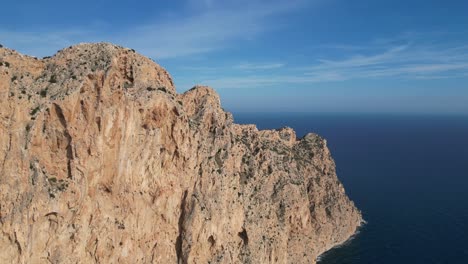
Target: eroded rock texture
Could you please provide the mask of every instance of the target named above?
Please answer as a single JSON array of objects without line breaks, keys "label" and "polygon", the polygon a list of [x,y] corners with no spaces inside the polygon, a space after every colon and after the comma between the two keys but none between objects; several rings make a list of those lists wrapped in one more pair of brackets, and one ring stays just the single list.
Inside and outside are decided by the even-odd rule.
[{"label": "eroded rock texture", "polygon": [[238,125],[233,123],[232,115],[221,108],[219,97],[210,87],[197,86],[182,94],[177,94],[171,78],[163,68],[132,50],[108,44],[79,44],[62,50],[52,57],[40,60],[0,47],[0,263],[314,263],[318,254],[343,241],[353,234],[361,221],[360,213],[348,198],[336,175],[334,163],[323,139],[313,133],[299,140],[292,129],[260,131],[253,125]]}]

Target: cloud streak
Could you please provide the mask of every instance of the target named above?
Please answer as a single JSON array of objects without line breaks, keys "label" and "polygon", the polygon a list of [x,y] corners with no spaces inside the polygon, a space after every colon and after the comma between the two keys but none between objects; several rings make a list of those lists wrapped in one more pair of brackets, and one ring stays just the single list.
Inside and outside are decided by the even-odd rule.
[{"label": "cloud streak", "polygon": [[203,1],[203,9],[189,1],[186,8],[191,15],[185,16],[172,16],[162,21],[149,22],[114,32],[101,26],[89,28],[81,28],[74,30],[65,29],[29,32],[24,32],[0,30],[0,38],[4,44],[19,50],[24,53],[35,56],[42,56],[51,55],[59,49],[72,44],[82,42],[92,42],[107,41],[134,48],[143,54],[158,59],[162,59],[194,55],[231,47],[235,41],[247,41],[267,31],[272,30],[270,20],[275,17],[292,11],[305,4],[304,0],[293,0],[288,2],[277,0],[267,2],[262,0],[249,1],[241,0],[233,3],[226,1]]},{"label": "cloud streak", "polygon": [[[379,53],[367,55],[353,55],[347,58],[339,60],[319,60],[318,64],[310,66],[304,68],[306,74],[310,76],[318,76],[326,74],[333,73],[337,76],[337,80],[343,80],[363,78],[397,77],[412,78],[427,78],[434,74],[453,77],[461,74],[461,72],[468,70],[468,46],[460,46],[448,48],[437,46],[429,46],[418,44],[406,44],[387,48]],[[375,49],[375,47],[369,47],[369,49]]]},{"label": "cloud streak", "polygon": [[[468,73],[468,45],[463,45],[448,47],[428,45],[407,40],[406,44],[389,46],[386,44],[369,46],[367,49],[375,52],[364,54],[348,54],[358,49],[346,49],[346,53],[342,55],[342,59],[316,59],[317,63],[299,67],[285,67],[282,74],[271,74],[270,72],[254,71],[258,74],[240,75],[236,72],[230,76],[220,76],[219,73],[211,78],[205,78],[201,83],[220,88],[256,88],[276,86],[296,86],[314,83],[340,82],[358,79],[375,80],[388,78],[397,79],[409,79],[418,80],[439,79],[459,77],[466,77]],[[270,69],[282,67],[282,64],[246,64],[241,67],[237,66],[236,69]]]},{"label": "cloud streak", "polygon": [[260,64],[244,63],[246,64],[241,64],[234,67],[235,69],[246,70],[250,70],[248,71],[255,70],[266,70],[277,69],[282,67],[285,65],[282,63],[272,63]]}]

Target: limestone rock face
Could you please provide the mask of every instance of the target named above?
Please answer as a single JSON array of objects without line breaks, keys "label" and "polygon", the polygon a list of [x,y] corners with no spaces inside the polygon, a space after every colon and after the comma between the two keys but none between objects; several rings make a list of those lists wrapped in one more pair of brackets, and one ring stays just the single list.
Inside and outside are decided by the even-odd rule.
[{"label": "limestone rock face", "polygon": [[254,125],[240,125],[233,123],[233,116],[221,108],[218,95],[209,87],[197,86],[182,94],[177,94],[170,75],[159,65],[129,49],[103,43],[78,45],[60,51],[51,58],[38,59],[20,54],[7,48],[0,49],[0,263],[314,263],[317,256],[331,247],[346,240],[355,232],[361,221],[361,215],[347,196],[335,173],[335,165],[324,139],[312,133],[299,140],[291,128],[258,131]]}]

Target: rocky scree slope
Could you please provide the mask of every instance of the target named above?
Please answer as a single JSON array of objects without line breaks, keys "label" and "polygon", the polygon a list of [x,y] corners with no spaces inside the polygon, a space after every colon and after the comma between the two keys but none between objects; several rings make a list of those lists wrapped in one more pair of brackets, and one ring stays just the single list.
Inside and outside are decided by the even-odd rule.
[{"label": "rocky scree slope", "polygon": [[105,43],[76,45],[60,51],[52,57],[39,59],[23,55],[6,48],[0,48],[0,263],[314,263],[317,256],[331,247],[346,240],[355,232],[361,221],[360,213],[348,198],[335,173],[335,165],[324,140],[315,134],[308,134],[299,141],[291,128],[258,131],[254,125],[234,125],[232,115],[221,108],[219,97],[212,88],[197,86],[182,94],[177,94],[170,75],[159,65],[129,49]]}]

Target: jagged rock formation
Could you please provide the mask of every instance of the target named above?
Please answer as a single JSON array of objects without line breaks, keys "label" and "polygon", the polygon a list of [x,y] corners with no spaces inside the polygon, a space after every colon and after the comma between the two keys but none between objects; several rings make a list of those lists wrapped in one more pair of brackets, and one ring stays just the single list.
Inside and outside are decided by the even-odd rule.
[{"label": "jagged rock formation", "polygon": [[334,163],[323,139],[312,133],[299,140],[292,129],[258,131],[254,125],[234,125],[232,115],[221,108],[219,97],[210,87],[198,86],[182,94],[177,94],[171,78],[163,68],[132,50],[108,44],[95,44],[82,44],[62,50],[50,58],[38,59],[20,54],[7,48],[0,49],[0,263],[279,263],[314,263],[317,256],[334,245],[342,242],[354,233],[361,221],[360,213],[348,198],[336,175]]}]

